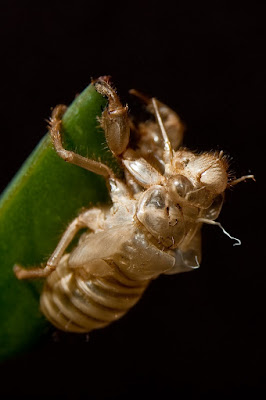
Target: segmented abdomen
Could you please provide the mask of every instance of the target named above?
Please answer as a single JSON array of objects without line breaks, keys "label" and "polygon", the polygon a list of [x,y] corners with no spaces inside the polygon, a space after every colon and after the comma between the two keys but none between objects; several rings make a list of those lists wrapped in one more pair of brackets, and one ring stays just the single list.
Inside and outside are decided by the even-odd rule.
[{"label": "segmented abdomen", "polygon": [[108,275],[103,277],[93,277],[84,280],[82,276],[82,268],[78,270],[69,267],[68,262],[69,255],[65,255],[56,269],[47,279],[40,300],[42,312],[51,323],[58,328],[65,331],[85,333],[89,332],[94,329],[101,328],[120,318],[138,301],[149,282],[144,282],[134,281],[125,277],[114,263],[112,263],[112,275]]}]

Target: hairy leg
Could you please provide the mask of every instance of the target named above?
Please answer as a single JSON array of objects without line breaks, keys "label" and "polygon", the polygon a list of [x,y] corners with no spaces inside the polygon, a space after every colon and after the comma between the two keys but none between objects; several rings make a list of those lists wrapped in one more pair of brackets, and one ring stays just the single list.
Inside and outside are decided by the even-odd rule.
[{"label": "hairy leg", "polygon": [[18,265],[14,265],[14,273],[18,279],[35,279],[47,277],[54,270],[55,270],[69,244],[70,244],[79,230],[86,227],[95,230],[97,226],[96,225],[100,223],[101,215],[101,210],[94,208],[82,213],[76,218],[72,221],[65,231],[57,246],[52,254],[48,260],[44,268],[40,267],[35,267],[26,269]]},{"label": "hairy leg", "polygon": [[[154,100],[156,102],[158,109],[164,128],[174,150],[176,150],[181,146],[184,132],[185,128],[179,116],[169,107],[163,103],[153,98],[150,98],[134,89],[131,89],[130,92],[133,95],[141,99],[146,105],[147,109],[151,114],[156,115],[156,112],[154,108]],[[139,124],[139,130],[142,137],[143,135],[143,145],[147,141],[151,144],[155,140],[156,142],[155,134],[161,137],[160,128],[157,123],[149,120]],[[159,147],[161,145],[158,143]]]},{"label": "hairy leg", "polygon": [[62,143],[61,128],[61,119],[63,115],[66,110],[66,106],[62,105],[59,105],[54,108],[50,121],[50,133],[53,144],[55,149],[57,153],[61,158],[67,162],[71,163],[102,176],[109,178],[114,176],[113,171],[109,167],[102,163],[82,156],[72,151],[65,150]]},{"label": "hairy leg", "polygon": [[96,90],[101,94],[108,98],[108,107],[103,111],[101,119],[100,118],[101,125],[105,132],[106,139],[108,146],[114,155],[117,157],[123,153],[128,145],[130,133],[130,123],[128,117],[128,106],[123,107],[115,90],[109,83],[109,77],[103,76],[94,81],[93,82]]}]

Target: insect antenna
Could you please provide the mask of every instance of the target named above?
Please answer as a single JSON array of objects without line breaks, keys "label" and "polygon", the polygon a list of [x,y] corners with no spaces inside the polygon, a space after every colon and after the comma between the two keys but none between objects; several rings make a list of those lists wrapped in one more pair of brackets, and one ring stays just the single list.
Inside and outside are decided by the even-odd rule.
[{"label": "insect antenna", "polygon": [[157,101],[155,98],[152,98],[152,102],[154,109],[157,122],[160,128],[164,143],[164,160],[166,164],[172,163],[171,162],[173,158],[173,152],[170,140],[169,139],[166,131],[163,124],[160,113],[158,108]]},{"label": "insect antenna", "polygon": [[251,180],[256,181],[254,175],[247,175],[243,176],[239,178],[233,180],[229,182],[228,186],[233,186],[237,184],[246,180],[247,179],[253,179]]}]

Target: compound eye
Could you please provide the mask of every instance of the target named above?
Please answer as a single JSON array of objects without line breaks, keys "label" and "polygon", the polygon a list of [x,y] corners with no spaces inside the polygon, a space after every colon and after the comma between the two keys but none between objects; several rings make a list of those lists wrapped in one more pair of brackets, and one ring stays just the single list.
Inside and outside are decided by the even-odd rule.
[{"label": "compound eye", "polygon": [[179,196],[185,198],[186,194],[189,192],[193,191],[194,188],[190,180],[184,176],[182,175],[176,175],[173,179],[173,183],[174,189]]},{"label": "compound eye", "polygon": [[205,210],[204,214],[204,218],[211,220],[215,220],[218,217],[221,210],[223,203],[224,197],[221,193],[220,195],[216,196],[213,201],[210,207]]}]

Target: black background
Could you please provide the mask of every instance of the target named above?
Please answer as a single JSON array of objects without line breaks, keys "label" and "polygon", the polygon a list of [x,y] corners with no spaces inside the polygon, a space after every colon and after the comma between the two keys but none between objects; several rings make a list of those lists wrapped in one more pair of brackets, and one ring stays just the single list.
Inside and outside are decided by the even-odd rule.
[{"label": "black background", "polygon": [[140,302],[123,319],[107,328],[91,333],[89,342],[82,336],[61,334],[29,353],[3,363],[0,368],[0,396],[26,397],[93,398],[119,399],[159,395],[168,398],[196,398],[210,396],[227,398],[246,393],[254,399],[266,394],[265,297],[266,290],[264,245],[263,241],[265,205],[263,190],[265,155],[264,96],[265,92],[264,33],[265,2],[167,2],[77,2],[70,3],[48,2],[32,5],[27,1],[9,1],[1,5],[1,138],[1,189],[3,189],[46,131],[46,121],[52,107],[58,103],[68,103],[89,83],[90,78],[110,73],[124,102],[131,103],[127,91],[133,87],[155,96],[178,111],[187,124],[185,143],[188,147],[199,150],[222,149],[232,157],[231,166],[238,176],[251,172],[255,174],[257,182],[242,183],[227,194],[225,206],[219,219],[230,233],[242,239],[242,246],[233,247],[232,242],[215,227],[205,227],[203,234],[203,261],[200,269],[190,274],[162,277],[153,282]]}]

